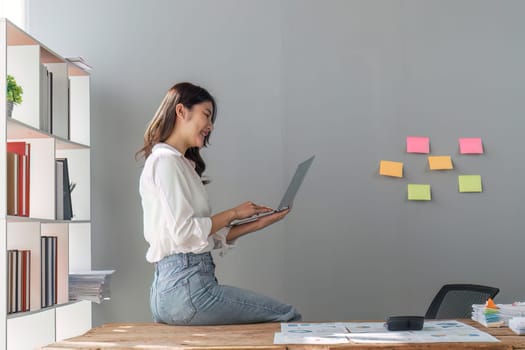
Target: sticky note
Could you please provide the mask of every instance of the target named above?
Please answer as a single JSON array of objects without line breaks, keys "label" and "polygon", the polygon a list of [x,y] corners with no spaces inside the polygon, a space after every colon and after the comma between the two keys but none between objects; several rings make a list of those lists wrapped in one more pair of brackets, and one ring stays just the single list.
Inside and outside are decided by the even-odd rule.
[{"label": "sticky note", "polygon": [[380,163],[380,175],[387,176],[397,177],[402,178],[403,176],[403,163],[399,162],[395,162],[391,161],[381,160]]},{"label": "sticky note", "polygon": [[500,309],[499,308],[494,302],[493,299],[489,297],[486,303],[486,308],[496,309]]},{"label": "sticky note", "polygon": [[453,169],[453,166],[452,161],[450,156],[428,156],[428,161],[430,170],[446,170]]},{"label": "sticky note", "polygon": [[431,200],[431,186],[428,184],[408,184],[408,200],[427,200],[427,201]]},{"label": "sticky note", "polygon": [[481,138],[460,138],[459,140],[460,154],[483,154],[484,152]]},{"label": "sticky note", "polygon": [[427,154],[430,152],[429,139],[428,137],[418,137],[410,136],[406,138],[407,153],[423,153]]},{"label": "sticky note", "polygon": [[482,192],[482,187],[481,176],[479,175],[458,175],[459,192]]}]

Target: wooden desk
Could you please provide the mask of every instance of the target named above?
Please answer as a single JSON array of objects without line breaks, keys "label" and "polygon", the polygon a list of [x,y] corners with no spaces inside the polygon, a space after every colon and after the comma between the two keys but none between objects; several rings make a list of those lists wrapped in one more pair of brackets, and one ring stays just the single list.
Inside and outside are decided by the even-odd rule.
[{"label": "wooden desk", "polygon": [[193,350],[204,349],[223,350],[230,349],[241,350],[245,349],[292,350],[306,349],[311,350],[349,349],[353,350],[372,349],[429,350],[435,349],[444,350],[458,349],[465,350],[475,349],[494,350],[525,350],[525,336],[518,336],[507,328],[485,328],[472,320],[460,320],[499,338],[502,343],[437,343],[415,344],[352,344],[330,345],[273,345],[274,333],[280,331],[280,323],[218,326],[173,326],[149,323],[127,323],[109,324],[94,328],[83,335],[46,346],[44,349],[138,349]]}]

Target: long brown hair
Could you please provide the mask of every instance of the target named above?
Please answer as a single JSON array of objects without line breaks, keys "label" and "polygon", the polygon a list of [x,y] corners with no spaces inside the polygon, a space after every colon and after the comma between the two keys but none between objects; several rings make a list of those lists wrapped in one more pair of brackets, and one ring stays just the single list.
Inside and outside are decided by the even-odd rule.
[{"label": "long brown hair", "polygon": [[[151,153],[154,145],[158,143],[163,142],[171,135],[176,123],[176,105],[180,103],[190,110],[195,105],[204,102],[211,102],[213,107],[212,114],[212,123],[214,123],[216,118],[216,104],[212,95],[205,89],[187,82],[183,82],[175,85],[170,88],[161,103],[153,118],[150,122],[144,134],[144,146],[136,153],[136,157],[142,156],[145,160]],[[184,156],[195,163],[195,170],[201,178],[206,167],[205,163],[200,154],[198,147],[192,147],[185,152]],[[209,143],[210,132],[205,138],[203,147],[206,147]],[[202,181],[206,183],[209,181]]]}]

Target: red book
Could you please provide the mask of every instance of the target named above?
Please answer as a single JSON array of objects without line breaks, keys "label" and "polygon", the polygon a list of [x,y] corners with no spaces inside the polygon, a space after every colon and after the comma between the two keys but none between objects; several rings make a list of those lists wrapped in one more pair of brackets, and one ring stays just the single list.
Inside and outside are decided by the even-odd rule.
[{"label": "red book", "polygon": [[18,188],[18,216],[29,216],[29,200],[30,178],[30,144],[25,142],[7,142],[7,152],[17,153],[19,155]]}]

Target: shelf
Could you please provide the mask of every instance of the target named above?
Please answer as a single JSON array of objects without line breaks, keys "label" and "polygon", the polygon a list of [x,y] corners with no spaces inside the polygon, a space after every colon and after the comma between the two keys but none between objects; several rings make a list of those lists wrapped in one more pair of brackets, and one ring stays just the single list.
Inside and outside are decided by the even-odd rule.
[{"label": "shelf", "polygon": [[36,314],[50,310],[56,309],[62,307],[71,305],[83,302],[83,300],[74,300],[66,303],[58,304],[47,307],[32,311],[14,313],[10,314],[7,315],[7,319],[12,319],[20,317],[28,316],[29,315]]},{"label": "shelf", "polygon": [[56,140],[56,145],[57,149],[89,149],[89,146],[72,141],[61,138],[54,135],[46,132],[25,124],[24,123],[12,118],[7,118],[7,139],[30,139],[53,138]]},{"label": "shelf", "polygon": [[[0,234],[0,296],[3,300],[0,311],[0,349],[28,349],[39,348],[53,342],[85,333],[92,325],[92,302],[81,300],[69,300],[69,271],[91,269],[91,213],[90,76],[89,70],[73,64],[6,19],[0,17],[0,76],[12,75],[24,90],[23,103],[14,107],[11,117],[7,118],[7,103],[0,104],[4,149],[12,142],[22,142],[26,144],[25,152],[16,152],[17,156],[4,156],[0,185],[3,202],[0,206],[1,215]],[[62,196],[67,183],[76,185],[71,193],[73,218],[69,220],[57,220],[57,212],[65,208],[58,206],[57,195]],[[24,212],[21,205],[28,206],[30,217],[10,215],[6,213]],[[14,295],[23,299],[29,297],[29,304],[15,305]],[[60,172],[65,169],[57,159],[67,159],[68,173]],[[57,304],[41,308],[43,297],[49,303]],[[22,310],[27,311],[8,314],[8,310]],[[29,256],[29,262],[18,263]],[[13,254],[15,250],[25,252]],[[25,281],[21,289],[20,281]],[[5,81],[1,85],[6,89]],[[18,205],[18,211],[12,209]]]},{"label": "shelf", "polygon": [[59,223],[59,224],[63,223],[67,224],[86,223],[90,223],[90,221],[88,220],[61,220],[47,219],[28,217],[18,216],[14,216],[11,215],[7,216],[7,222],[31,222],[52,223]]}]

